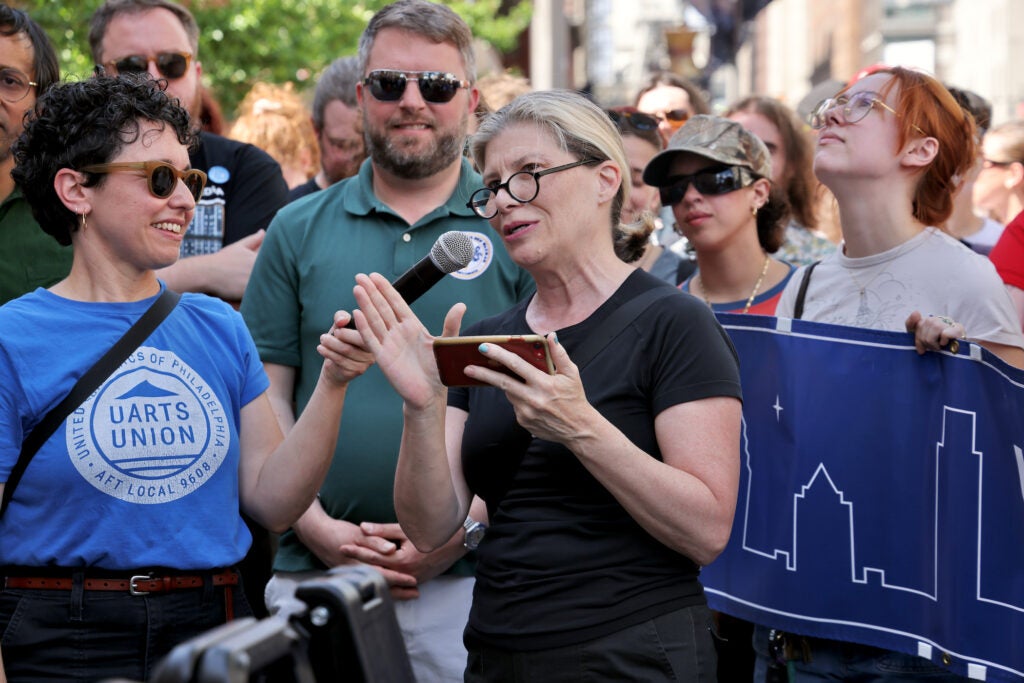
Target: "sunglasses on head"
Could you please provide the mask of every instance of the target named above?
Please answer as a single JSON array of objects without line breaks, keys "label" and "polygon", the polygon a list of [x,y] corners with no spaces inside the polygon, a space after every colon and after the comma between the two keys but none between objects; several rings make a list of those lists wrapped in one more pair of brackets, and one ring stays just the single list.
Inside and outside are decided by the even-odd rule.
[{"label": "sunglasses on head", "polygon": [[134,172],[147,178],[149,191],[156,197],[166,199],[172,195],[179,179],[183,181],[193,198],[198,201],[202,194],[207,178],[204,172],[194,169],[182,171],[167,163],[158,161],[148,161],[146,162],[118,162],[85,166],[79,170],[83,172],[98,173]]},{"label": "sunglasses on head", "polygon": [[690,119],[691,115],[689,110],[681,108],[676,109],[651,113],[656,119],[666,122],[671,128],[676,129],[680,127]]},{"label": "sunglasses on head", "polygon": [[720,195],[729,193],[750,185],[757,180],[758,176],[745,167],[736,166],[715,169],[709,169],[690,175],[680,175],[671,177],[667,179],[668,184],[659,188],[662,206],[671,206],[681,201],[684,197],[690,184],[703,195]]},{"label": "sunglasses on head", "polygon": [[374,98],[380,101],[391,102],[400,100],[410,80],[417,81],[421,97],[428,103],[438,104],[450,102],[460,89],[471,87],[469,81],[461,80],[451,73],[435,71],[405,71],[382,69],[372,71],[365,77],[363,82],[369,89]]},{"label": "sunglasses on head", "polygon": [[153,62],[161,76],[170,79],[176,79],[182,77],[186,72],[193,56],[186,52],[161,52],[154,55],[130,55],[108,63],[118,74],[127,73],[140,73],[147,72],[149,63]]},{"label": "sunglasses on head", "polygon": [[658,119],[648,114],[637,112],[610,110],[606,110],[607,114],[620,130],[625,130],[627,127],[637,131],[652,131],[657,130],[659,123]]}]

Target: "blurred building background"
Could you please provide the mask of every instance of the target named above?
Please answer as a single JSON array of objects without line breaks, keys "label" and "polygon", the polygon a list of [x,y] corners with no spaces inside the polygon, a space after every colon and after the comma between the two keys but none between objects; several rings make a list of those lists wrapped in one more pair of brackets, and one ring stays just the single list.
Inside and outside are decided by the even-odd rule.
[{"label": "blurred building background", "polygon": [[863,68],[880,62],[922,68],[946,83],[975,91],[993,103],[995,123],[1024,115],[1024,68],[1014,68],[1024,62],[1024,0],[534,0],[534,14],[528,42],[530,48],[521,63],[536,87],[568,87],[590,90],[603,105],[629,103],[646,75],[655,69],[669,69],[701,83],[717,107],[752,93],[776,96],[796,108],[802,100],[828,95]]}]

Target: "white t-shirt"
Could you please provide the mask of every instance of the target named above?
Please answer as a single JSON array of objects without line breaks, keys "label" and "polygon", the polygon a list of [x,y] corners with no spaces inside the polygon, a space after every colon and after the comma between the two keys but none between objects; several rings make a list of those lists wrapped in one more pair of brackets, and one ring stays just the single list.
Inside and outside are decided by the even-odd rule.
[{"label": "white t-shirt", "polygon": [[[806,294],[802,318],[810,321],[892,331],[905,331],[906,318],[915,310],[925,315],[946,315],[963,324],[969,339],[994,342],[1024,348],[1024,337],[1009,295],[990,261],[972,251],[960,242],[935,228],[929,227],[910,240],[886,252],[862,258],[847,258],[841,248],[821,262],[812,275]],[[803,276],[802,268],[790,281],[780,300],[776,313],[777,317],[792,317],[796,298]]]}]

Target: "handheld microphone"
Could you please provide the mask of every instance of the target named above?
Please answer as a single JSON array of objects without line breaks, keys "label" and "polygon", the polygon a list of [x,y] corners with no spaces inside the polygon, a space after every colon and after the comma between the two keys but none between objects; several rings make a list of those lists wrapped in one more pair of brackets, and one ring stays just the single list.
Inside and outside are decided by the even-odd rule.
[{"label": "handheld microphone", "polygon": [[[429,253],[392,283],[394,287],[406,303],[411,304],[448,274],[463,269],[473,260],[473,240],[461,231],[449,231],[442,234],[433,245]],[[355,326],[353,318],[346,327],[352,330]]]}]

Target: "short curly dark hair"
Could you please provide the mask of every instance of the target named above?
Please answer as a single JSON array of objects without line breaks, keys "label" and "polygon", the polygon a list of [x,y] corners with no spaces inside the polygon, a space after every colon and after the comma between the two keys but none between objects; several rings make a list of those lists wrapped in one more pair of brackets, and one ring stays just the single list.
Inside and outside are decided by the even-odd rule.
[{"label": "short curly dark hair", "polygon": [[[56,174],[63,168],[77,169],[93,164],[107,163],[125,147],[139,138],[142,121],[162,122],[173,128],[179,141],[191,150],[198,140],[192,131],[188,113],[177,100],[169,96],[146,74],[127,74],[117,77],[101,76],[52,86],[28,114],[23,132],[12,146],[16,166],[11,174],[30,206],[34,217],[42,229],[63,245],[71,245],[71,235],[78,227],[76,215],[63,204],[53,187]],[[92,187],[104,182],[105,174],[85,173],[85,186]]]},{"label": "short curly dark hair", "polygon": [[769,253],[775,253],[782,245],[785,240],[785,229],[791,214],[791,210],[785,194],[778,186],[772,184],[767,202],[759,209],[756,215],[756,223],[759,242],[764,250]]}]

